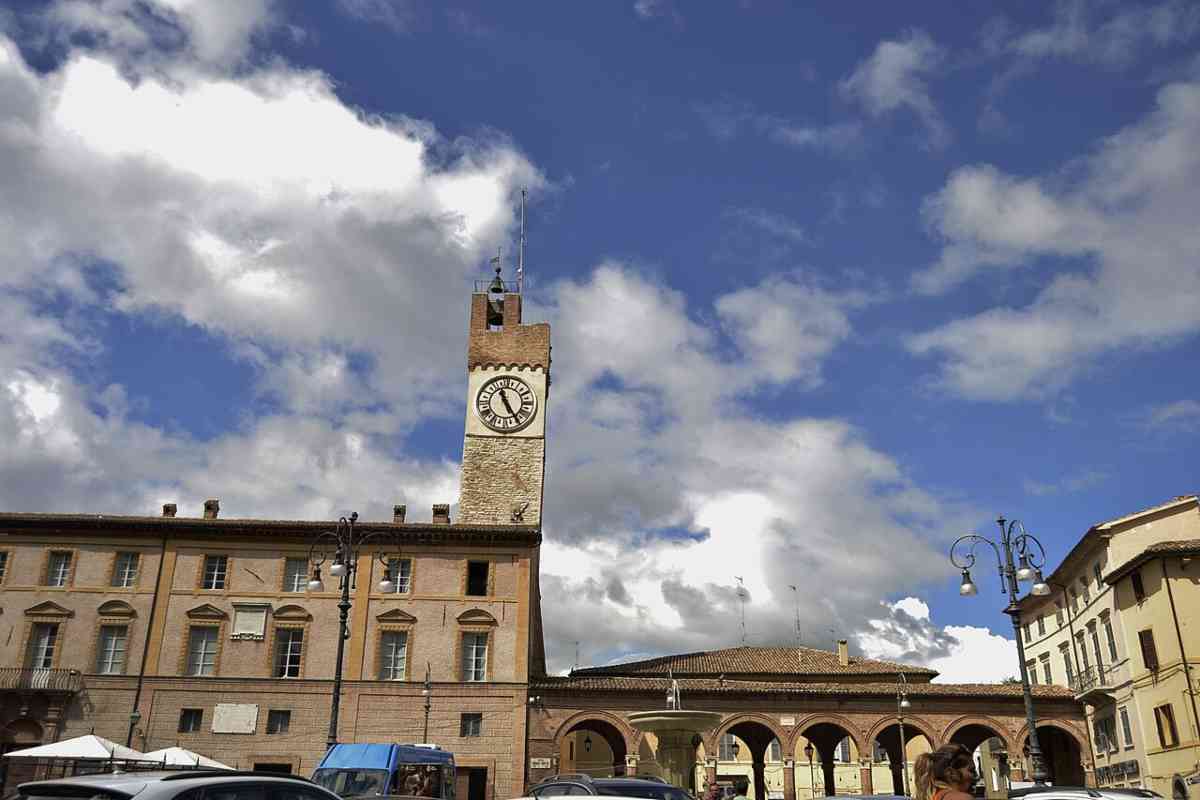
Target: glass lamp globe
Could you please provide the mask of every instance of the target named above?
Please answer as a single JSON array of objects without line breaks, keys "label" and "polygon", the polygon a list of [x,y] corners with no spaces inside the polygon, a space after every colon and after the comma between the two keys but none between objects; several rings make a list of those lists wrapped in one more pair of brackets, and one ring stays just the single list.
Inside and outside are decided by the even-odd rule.
[{"label": "glass lamp globe", "polygon": [[960,596],[973,596],[977,594],[977,589],[970,576],[969,570],[965,569],[962,572],[962,582],[960,586]]},{"label": "glass lamp globe", "polygon": [[1051,592],[1050,586],[1044,581],[1041,569],[1037,569],[1035,572],[1034,582],[1031,588],[1031,594],[1038,596],[1048,596]]},{"label": "glass lamp globe", "polygon": [[319,568],[315,568],[311,579],[307,585],[307,590],[311,592],[319,592],[324,590],[324,588]]},{"label": "glass lamp globe", "polygon": [[1015,576],[1019,582],[1028,582],[1034,578],[1035,570],[1031,567],[1027,554],[1021,554]]},{"label": "glass lamp globe", "polygon": [[329,569],[331,576],[340,578],[346,574],[347,567],[345,563],[339,558],[332,563]]}]

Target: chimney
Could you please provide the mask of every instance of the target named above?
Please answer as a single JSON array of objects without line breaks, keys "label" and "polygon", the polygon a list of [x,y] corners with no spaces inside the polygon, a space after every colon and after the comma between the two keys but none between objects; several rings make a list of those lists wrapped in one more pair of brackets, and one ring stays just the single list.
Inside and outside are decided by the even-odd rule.
[{"label": "chimney", "polygon": [[162,516],[165,518],[175,518],[177,511],[177,505],[174,503],[165,503],[162,507]]},{"label": "chimney", "polygon": [[406,513],[406,505],[402,504],[398,504],[393,506],[393,520],[394,524],[401,524],[405,523]]},{"label": "chimney", "polygon": [[837,647],[838,661],[841,666],[845,667],[849,665],[848,644],[847,639],[841,639],[837,641]]},{"label": "chimney", "polygon": [[209,499],[204,502],[204,508],[203,519],[217,519],[219,512],[219,499]]},{"label": "chimney", "polygon": [[436,524],[450,524],[450,504],[434,504],[432,507],[432,522]]}]

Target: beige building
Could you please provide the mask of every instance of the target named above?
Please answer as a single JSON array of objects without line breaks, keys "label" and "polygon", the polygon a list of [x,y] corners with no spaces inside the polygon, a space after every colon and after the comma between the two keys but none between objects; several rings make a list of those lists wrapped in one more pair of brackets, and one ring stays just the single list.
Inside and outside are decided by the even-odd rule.
[{"label": "beige building", "polygon": [[[323,589],[309,590],[313,537],[333,526],[325,522],[226,519],[213,499],[198,518],[177,517],[174,503],[153,516],[0,513],[0,748],[6,750],[92,732],[145,751],[178,744],[238,767],[311,772],[325,750],[338,639],[340,590],[326,560]],[[549,325],[521,323],[520,294],[499,292],[473,294],[468,342],[468,395],[459,519],[451,524],[448,505],[434,506],[432,523],[407,523],[404,505],[387,521],[358,521],[355,533],[376,537],[358,553],[345,651],[339,740],[418,742],[427,739],[456,753],[465,800],[515,796],[523,788],[528,677],[545,673],[537,582],[549,358]],[[427,719],[422,691],[427,669],[433,685]],[[385,562],[392,573],[392,592],[380,591]]]},{"label": "beige building", "polygon": [[1096,758],[1096,778],[1099,786],[1152,788],[1169,797],[1174,777],[1195,771],[1200,754],[1200,718],[1196,713],[1196,670],[1200,663],[1200,595],[1196,586],[1200,578],[1200,507],[1195,496],[1187,496],[1091,527],[1047,579],[1053,591],[1047,596],[1022,599],[1022,631],[1030,677],[1039,683],[1067,686],[1087,706],[1090,744]]}]

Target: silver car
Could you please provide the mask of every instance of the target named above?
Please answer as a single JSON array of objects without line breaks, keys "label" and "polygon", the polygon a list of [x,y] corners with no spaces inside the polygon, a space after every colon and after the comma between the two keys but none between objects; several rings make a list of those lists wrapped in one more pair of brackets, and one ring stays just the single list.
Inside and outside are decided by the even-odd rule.
[{"label": "silver car", "polygon": [[22,783],[14,800],[129,800],[136,795],[138,800],[341,800],[338,796],[302,777],[260,772],[241,772],[222,770],[177,770],[96,774]]}]

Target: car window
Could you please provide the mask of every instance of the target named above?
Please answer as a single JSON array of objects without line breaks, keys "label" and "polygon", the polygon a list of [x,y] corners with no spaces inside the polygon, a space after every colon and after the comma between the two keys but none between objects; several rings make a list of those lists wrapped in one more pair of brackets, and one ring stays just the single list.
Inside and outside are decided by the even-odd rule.
[{"label": "car window", "polygon": [[204,792],[204,800],[266,800],[263,784],[249,783],[233,783],[213,786],[206,786]]},{"label": "car window", "polygon": [[554,783],[541,788],[534,791],[534,796],[539,798],[572,795],[585,795],[589,794],[583,786],[577,784],[565,783]]}]

